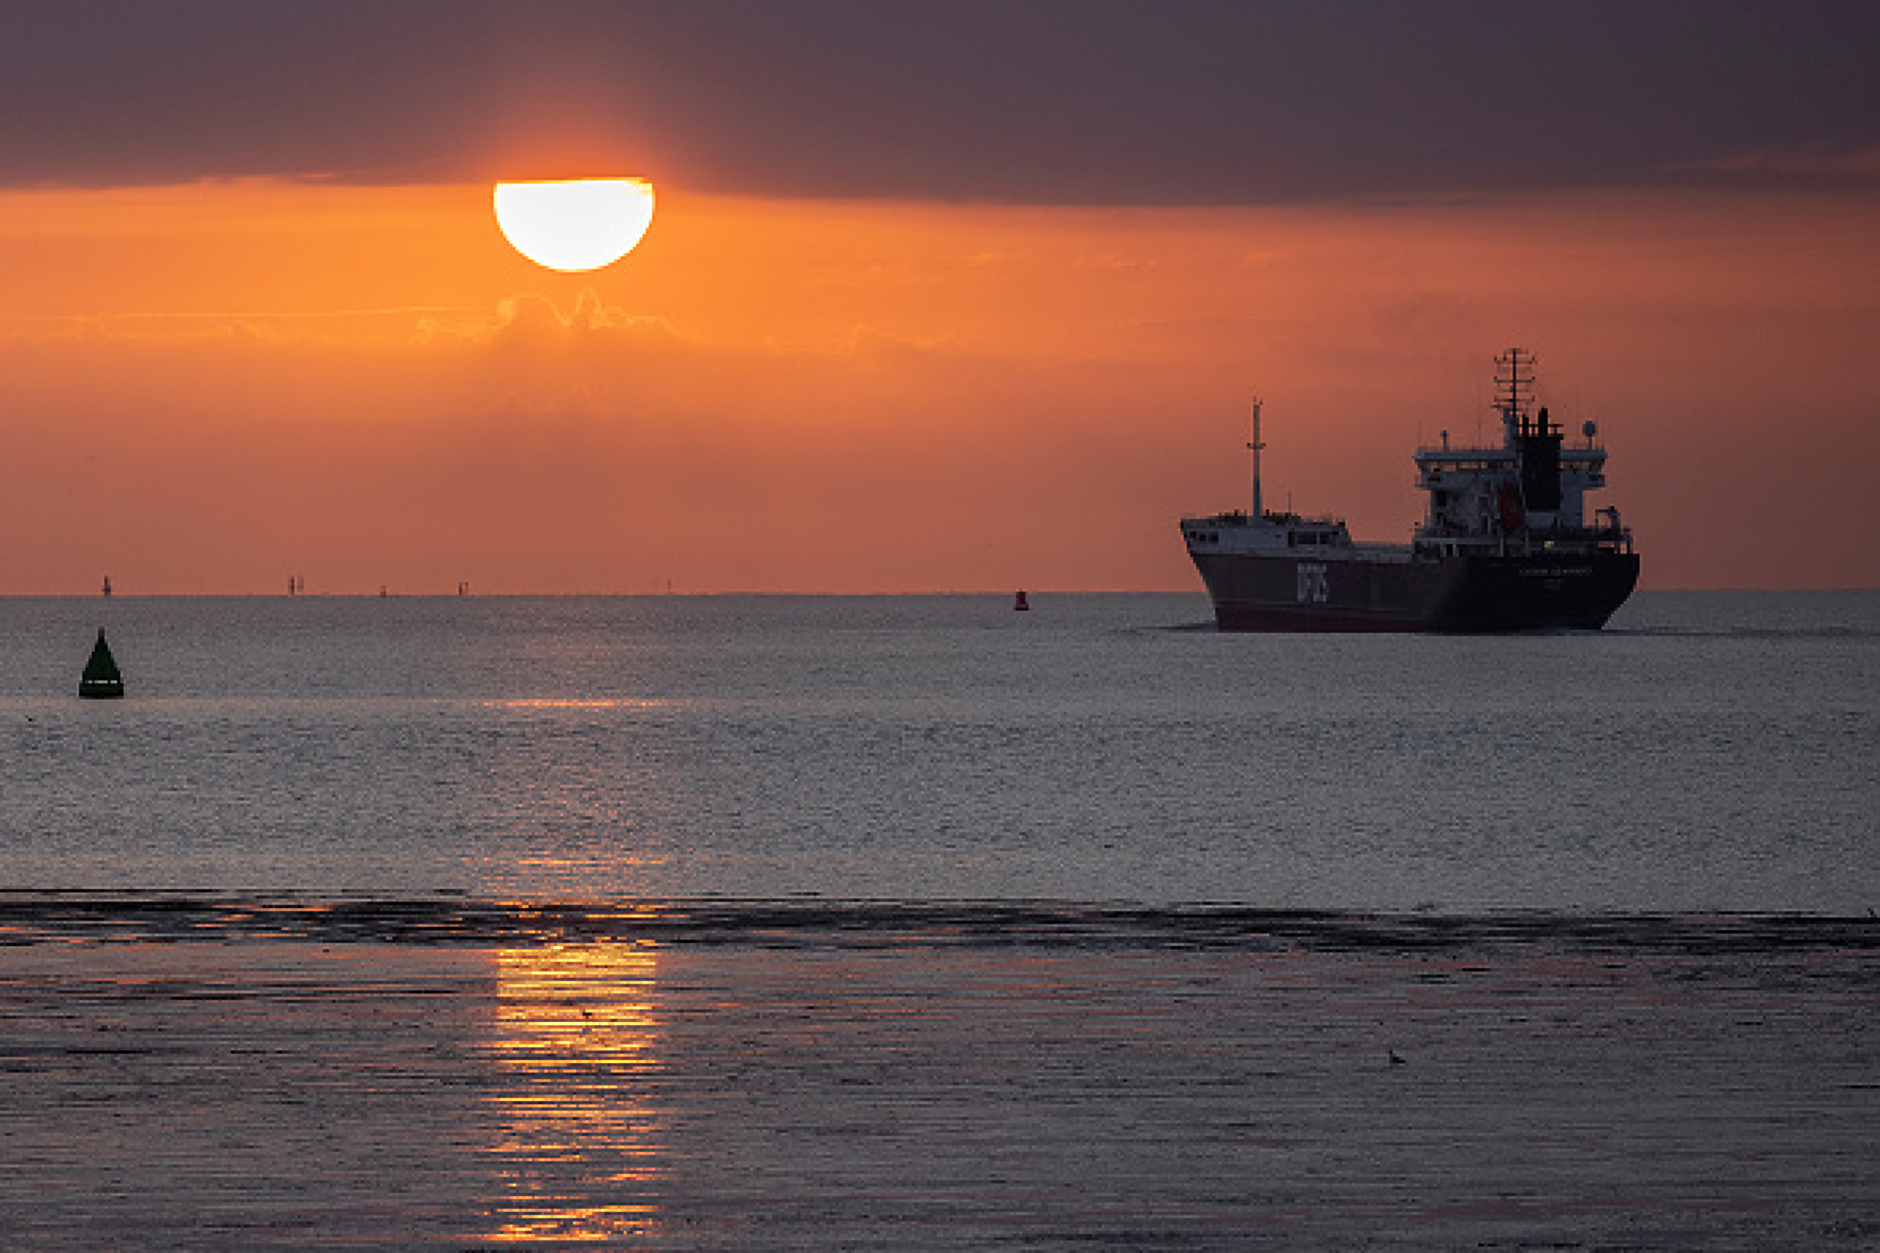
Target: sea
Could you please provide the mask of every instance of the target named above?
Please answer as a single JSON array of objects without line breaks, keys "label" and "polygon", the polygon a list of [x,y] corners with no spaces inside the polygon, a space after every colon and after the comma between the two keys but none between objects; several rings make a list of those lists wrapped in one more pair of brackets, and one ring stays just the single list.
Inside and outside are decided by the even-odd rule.
[{"label": "sea", "polygon": [[[0,598],[0,1246],[10,1249],[500,1248],[765,1249],[1876,1249],[1880,1233],[1880,592],[1644,592],[1602,631],[1491,637],[1218,634],[1201,594],[988,596]],[[78,700],[77,678],[101,629],[126,680],[124,700]]]}]

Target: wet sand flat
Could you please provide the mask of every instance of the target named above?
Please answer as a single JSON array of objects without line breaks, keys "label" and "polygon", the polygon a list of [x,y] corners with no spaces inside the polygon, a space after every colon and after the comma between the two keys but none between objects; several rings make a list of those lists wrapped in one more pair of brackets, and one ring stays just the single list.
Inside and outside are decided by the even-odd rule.
[{"label": "wet sand flat", "polygon": [[9,1248],[485,1247],[537,1240],[654,1248],[1278,1247],[1861,1248],[1880,1242],[1880,957],[1856,925],[1821,941],[1681,944],[1540,934],[1400,944],[1386,928],[1359,945],[1324,930],[1289,941],[1191,943],[962,933],[888,927],[499,943],[306,939],[31,942],[0,948],[0,1225]]}]

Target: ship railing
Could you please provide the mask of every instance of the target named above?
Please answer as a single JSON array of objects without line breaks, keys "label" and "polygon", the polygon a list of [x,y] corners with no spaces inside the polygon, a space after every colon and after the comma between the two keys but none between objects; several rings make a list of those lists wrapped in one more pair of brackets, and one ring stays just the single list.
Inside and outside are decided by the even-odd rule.
[{"label": "ship railing", "polygon": [[1322,527],[1343,527],[1347,524],[1343,518],[1333,514],[1303,515],[1290,511],[1266,510],[1262,516],[1268,522],[1285,525],[1300,525]]},{"label": "ship railing", "polygon": [[[1259,520],[1270,524],[1283,525],[1343,528],[1347,525],[1343,518],[1331,514],[1313,515],[1303,515],[1288,511],[1266,510],[1259,516]],[[1187,517],[1183,521],[1225,527],[1246,526],[1256,519],[1246,511],[1237,509],[1217,514]]]},{"label": "ship railing", "polygon": [[1419,553],[1429,555],[1452,556],[1486,555],[1507,556],[1511,549],[1510,538],[1504,535],[1483,534],[1428,533],[1418,532],[1413,539],[1413,549]]},{"label": "ship railing", "polygon": [[1244,511],[1236,510],[1228,512],[1206,515],[1194,515],[1184,516],[1181,521],[1184,528],[1191,526],[1224,527],[1246,526],[1250,518]]},{"label": "ship railing", "polygon": [[1628,528],[1610,526],[1580,526],[1555,528],[1529,532],[1513,539],[1520,545],[1519,552],[1534,552],[1554,550],[1583,551],[1602,550],[1628,553],[1631,549],[1632,537]]},{"label": "ship railing", "polygon": [[1628,529],[1581,527],[1529,532],[1518,534],[1458,534],[1440,531],[1419,530],[1413,535],[1412,548],[1420,554],[1448,556],[1526,556],[1550,552],[1585,552],[1602,551],[1629,553],[1632,549],[1632,535]]},{"label": "ship railing", "polygon": [[1403,563],[1412,552],[1408,545],[1379,542],[1359,542],[1339,550],[1343,559],[1384,564]]}]

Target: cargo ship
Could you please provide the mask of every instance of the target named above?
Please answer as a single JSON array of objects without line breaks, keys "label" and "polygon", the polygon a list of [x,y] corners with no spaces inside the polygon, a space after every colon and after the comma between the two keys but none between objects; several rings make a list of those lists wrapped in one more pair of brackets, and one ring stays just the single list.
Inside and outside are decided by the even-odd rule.
[{"label": "cargo ship", "polygon": [[1627,600],[1638,579],[1639,559],[1616,507],[1599,508],[1586,520],[1586,494],[1604,486],[1606,455],[1594,423],[1586,421],[1572,444],[1546,408],[1534,406],[1535,357],[1516,347],[1496,358],[1496,406],[1503,430],[1499,447],[1452,447],[1446,431],[1438,446],[1420,448],[1413,457],[1428,507],[1409,544],[1354,542],[1343,518],[1262,509],[1260,478],[1259,402],[1254,403],[1251,510],[1182,518],[1184,543],[1211,598],[1218,628],[1233,631],[1509,632],[1543,630],[1597,630]]}]

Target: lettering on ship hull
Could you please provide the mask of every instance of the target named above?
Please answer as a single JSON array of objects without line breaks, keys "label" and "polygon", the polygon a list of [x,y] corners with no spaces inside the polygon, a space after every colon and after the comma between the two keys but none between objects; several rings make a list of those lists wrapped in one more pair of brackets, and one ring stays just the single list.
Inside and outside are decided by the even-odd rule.
[{"label": "lettering on ship hull", "polygon": [[1298,604],[1323,604],[1329,602],[1330,596],[1328,567],[1324,563],[1312,562],[1299,562],[1296,571],[1296,598]]}]

